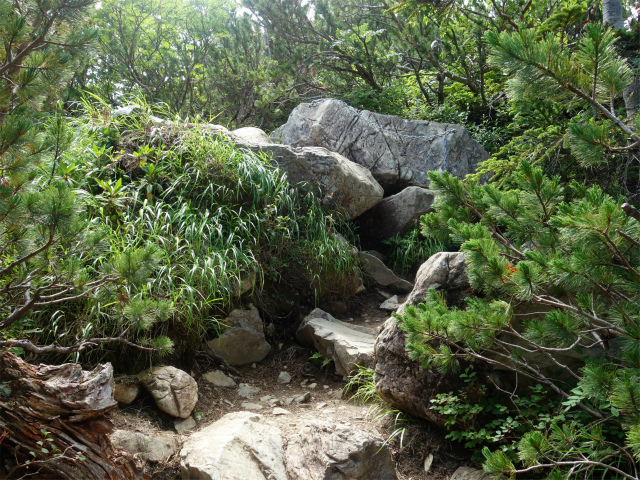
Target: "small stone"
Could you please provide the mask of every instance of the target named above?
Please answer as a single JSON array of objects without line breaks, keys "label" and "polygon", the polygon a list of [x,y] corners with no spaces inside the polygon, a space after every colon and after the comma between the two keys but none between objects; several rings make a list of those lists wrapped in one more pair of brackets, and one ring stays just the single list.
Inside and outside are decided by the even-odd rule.
[{"label": "small stone", "polygon": [[260,401],[263,402],[268,402],[273,399],[276,398],[271,395],[268,395],[260,397]]},{"label": "small stone", "polygon": [[291,375],[287,372],[285,371],[281,371],[277,379],[277,383],[280,384],[288,384],[290,383],[292,379]]},{"label": "small stone", "polygon": [[424,464],[423,464],[425,472],[429,472],[431,466],[434,458],[433,455],[434,454],[428,454],[424,461]]},{"label": "small stone", "polygon": [[282,408],[279,408],[277,407],[273,409],[273,415],[289,415],[290,413],[290,412]]},{"label": "small stone", "polygon": [[311,394],[308,392],[305,393],[295,398],[296,403],[298,403],[300,404],[308,402],[311,398]]},{"label": "small stone", "polygon": [[329,393],[329,396],[334,398],[341,399],[342,397],[342,390],[338,389],[335,390]]},{"label": "small stone", "polygon": [[330,388],[329,385],[323,385],[323,389],[329,389]]},{"label": "small stone", "polygon": [[140,387],[139,383],[127,383],[123,382],[121,383],[116,383],[114,393],[114,399],[118,402],[124,405],[128,405],[132,403],[138,396],[140,391]]},{"label": "small stone", "polygon": [[379,307],[381,310],[390,311],[396,311],[400,306],[399,300],[397,295],[392,296],[394,297],[389,298],[382,303]]},{"label": "small stone", "polygon": [[260,410],[264,407],[262,405],[254,403],[248,402],[242,402],[241,405],[241,407],[247,410]]},{"label": "small stone", "polygon": [[216,371],[211,371],[204,374],[203,378],[214,385],[220,387],[231,387],[236,386],[236,382],[231,378],[226,375],[221,370],[214,370]]},{"label": "small stone", "polygon": [[174,419],[174,428],[178,434],[184,434],[190,430],[194,429],[196,427],[196,423],[192,416],[187,417],[189,418],[183,419],[178,418]]},{"label": "small stone", "polygon": [[238,392],[237,392],[240,397],[247,398],[247,399],[251,398],[255,395],[261,391],[261,388],[242,383],[239,384]]},{"label": "small stone", "polygon": [[273,399],[272,399],[268,402],[271,407],[281,406],[282,404],[281,400],[275,398]]},{"label": "small stone", "polygon": [[316,406],[316,409],[321,409],[327,406],[327,404],[328,403],[324,402],[319,404]]},{"label": "small stone", "polygon": [[287,406],[291,405],[293,403],[294,399],[293,397],[289,397],[284,400],[284,405]]},{"label": "small stone", "polygon": [[234,405],[233,403],[225,399],[224,402],[231,407],[235,406]]},{"label": "small stone", "polygon": [[317,386],[317,384],[315,383],[310,383],[312,384],[308,385],[308,388],[311,389],[315,389]]},{"label": "small stone", "polygon": [[326,409],[322,411],[322,413],[327,414],[331,414],[336,412],[336,410],[332,409]]},{"label": "small stone", "polygon": [[307,404],[303,404],[305,403],[301,404],[300,403],[299,408],[311,408],[311,405]]},{"label": "small stone", "polygon": [[251,367],[252,369],[256,369],[257,367],[256,363],[252,363]]}]

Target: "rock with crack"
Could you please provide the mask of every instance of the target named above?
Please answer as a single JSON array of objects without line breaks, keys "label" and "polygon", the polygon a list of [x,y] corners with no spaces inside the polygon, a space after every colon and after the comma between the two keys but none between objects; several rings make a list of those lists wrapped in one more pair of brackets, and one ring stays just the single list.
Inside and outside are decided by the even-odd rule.
[{"label": "rock with crack", "polygon": [[411,292],[413,288],[413,284],[396,276],[379,258],[366,252],[359,252],[358,255],[364,264],[364,270],[375,283],[384,287],[403,292]]},{"label": "rock with crack", "polygon": [[452,293],[460,292],[469,288],[470,286],[466,271],[465,256],[463,252],[440,252],[431,256],[427,261],[422,264],[417,273],[414,286],[407,300],[408,303],[415,305],[423,301],[429,288],[433,288],[437,290],[446,292],[450,298]]},{"label": "rock with crack", "polygon": [[474,172],[479,162],[487,159],[489,155],[464,126],[416,120],[406,120],[398,117],[357,110],[338,100],[326,99],[308,103],[301,104],[292,111],[287,122],[271,140],[296,147],[314,146],[327,148],[369,169],[386,191],[397,191],[409,185],[428,186],[428,171],[447,171],[460,178]]},{"label": "rock with crack", "polygon": [[[384,400],[409,414],[426,419],[439,426],[444,427],[445,418],[430,408],[432,404],[430,400],[440,393],[463,390],[469,387],[456,375],[443,375],[435,369],[423,369],[419,363],[409,358],[406,349],[405,333],[399,329],[395,318],[390,318],[385,324],[376,341],[375,350],[375,386],[377,394]],[[469,286],[463,253],[441,252],[430,257],[420,268],[416,277],[416,283],[406,302],[398,309],[401,314],[407,303],[415,305],[423,301],[429,287],[445,292],[447,296],[461,300]]]},{"label": "rock with crack", "polygon": [[198,400],[198,387],[196,382],[190,375],[183,371],[171,366],[162,366],[160,367],[154,367],[139,374],[140,381],[146,389],[151,395],[159,409],[164,412],[175,417],[184,418],[189,417]]},{"label": "rock with crack", "polygon": [[179,445],[178,441],[173,434],[154,434],[152,435],[124,430],[116,430],[110,435],[110,439],[113,445],[117,448],[133,454],[138,454],[146,460],[156,462],[161,462],[165,461],[177,452]]},{"label": "rock with crack", "polygon": [[404,232],[417,225],[421,216],[429,212],[435,199],[435,192],[421,187],[411,186],[404,189],[399,193],[385,198],[371,209],[366,212],[358,218],[359,233],[360,237],[367,240],[372,245],[379,245],[382,241]]},{"label": "rock with crack", "polygon": [[319,309],[314,309],[302,322],[296,333],[296,338],[300,343],[314,348],[327,358],[334,361],[336,373],[346,379],[355,369],[357,365],[370,368],[373,364],[373,351],[376,335],[375,330],[368,328],[349,324],[338,320],[329,314]]},{"label": "rock with crack", "polygon": [[180,452],[182,480],[287,480],[284,464],[284,457],[281,432],[277,427],[267,421],[259,414],[247,412],[235,412],[226,415],[214,423],[191,435]]},{"label": "rock with crack", "polygon": [[228,317],[220,323],[225,326],[218,338],[208,342],[209,346],[230,365],[236,366],[249,364],[262,361],[270,352],[271,347],[265,338],[263,324],[258,311],[252,304],[248,309],[236,309],[231,312]]},{"label": "rock with crack", "polygon": [[285,453],[285,465],[290,480],[350,480],[354,479],[369,480],[393,480],[397,478],[391,454],[382,439],[367,432],[352,427],[338,426],[316,422],[311,422],[302,426],[297,434],[289,437]]}]

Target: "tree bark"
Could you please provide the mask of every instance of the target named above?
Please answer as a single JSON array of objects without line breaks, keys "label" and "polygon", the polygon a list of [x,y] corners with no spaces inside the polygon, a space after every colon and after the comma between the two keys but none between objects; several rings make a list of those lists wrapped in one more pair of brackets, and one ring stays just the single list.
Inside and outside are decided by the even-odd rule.
[{"label": "tree bark", "polygon": [[622,0],[602,0],[603,23],[610,26],[615,30],[620,30],[624,28],[624,21],[622,13]]},{"label": "tree bark", "polygon": [[57,366],[40,365],[34,366],[7,352],[0,352],[0,478],[51,478],[69,480],[137,480],[145,477],[140,466],[131,455],[115,450],[107,436],[113,429],[113,424],[106,415],[118,405],[112,396],[115,388],[111,364],[100,365],[90,372],[75,364],[65,364]]}]

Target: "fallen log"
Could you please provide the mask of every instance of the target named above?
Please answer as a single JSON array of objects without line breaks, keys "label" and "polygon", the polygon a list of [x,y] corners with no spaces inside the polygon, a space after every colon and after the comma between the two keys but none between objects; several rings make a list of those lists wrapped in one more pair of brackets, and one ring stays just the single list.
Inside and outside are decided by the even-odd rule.
[{"label": "fallen log", "polygon": [[143,478],[142,465],[129,454],[116,450],[111,444],[108,435],[113,429],[113,425],[107,414],[118,406],[112,395],[115,388],[111,364],[100,365],[91,371],[85,371],[77,364],[66,364],[54,366],[29,364],[7,352],[0,352],[0,479],[25,478],[79,480],[137,480]]}]

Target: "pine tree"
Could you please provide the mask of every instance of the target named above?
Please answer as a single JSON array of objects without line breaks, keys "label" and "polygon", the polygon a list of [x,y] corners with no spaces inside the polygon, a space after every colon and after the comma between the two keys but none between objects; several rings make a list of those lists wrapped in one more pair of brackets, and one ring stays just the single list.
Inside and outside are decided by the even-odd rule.
[{"label": "pine tree", "polygon": [[36,353],[50,352],[65,353],[83,350],[89,346],[110,341],[130,342],[123,338],[92,338],[70,345],[36,345],[28,338],[23,338],[22,330],[30,318],[49,307],[89,297],[105,286],[119,282],[140,280],[149,276],[157,260],[155,251],[149,248],[127,251],[99,272],[90,262],[92,254],[108,248],[104,232],[90,228],[77,194],[56,176],[60,155],[74,133],[67,130],[59,97],[79,62],[89,53],[96,31],[86,26],[85,17],[94,0],[0,0],[0,38],[4,47],[0,52],[0,334],[0,347],[16,347]]},{"label": "pine tree", "polygon": [[[518,443],[519,467],[501,451],[485,451],[485,470],[512,476],[543,469],[554,478],[584,477],[637,478],[640,453],[640,302],[640,212],[619,198],[613,198],[596,185],[588,188],[579,183],[563,184],[558,177],[550,178],[524,161],[514,175],[515,189],[465,182],[446,173],[430,173],[431,187],[438,191],[436,211],[422,218],[425,235],[447,237],[459,243],[466,256],[469,280],[481,297],[470,298],[466,309],[448,308],[440,295],[431,290],[424,303],[407,309],[400,323],[408,334],[407,347],[411,357],[428,367],[435,367],[446,373],[455,373],[467,362],[493,365],[527,382],[538,383],[549,389],[561,408],[544,428],[533,428]],[[520,305],[539,305],[546,314],[518,314]],[[623,443],[617,435],[623,430],[626,436]]]}]

